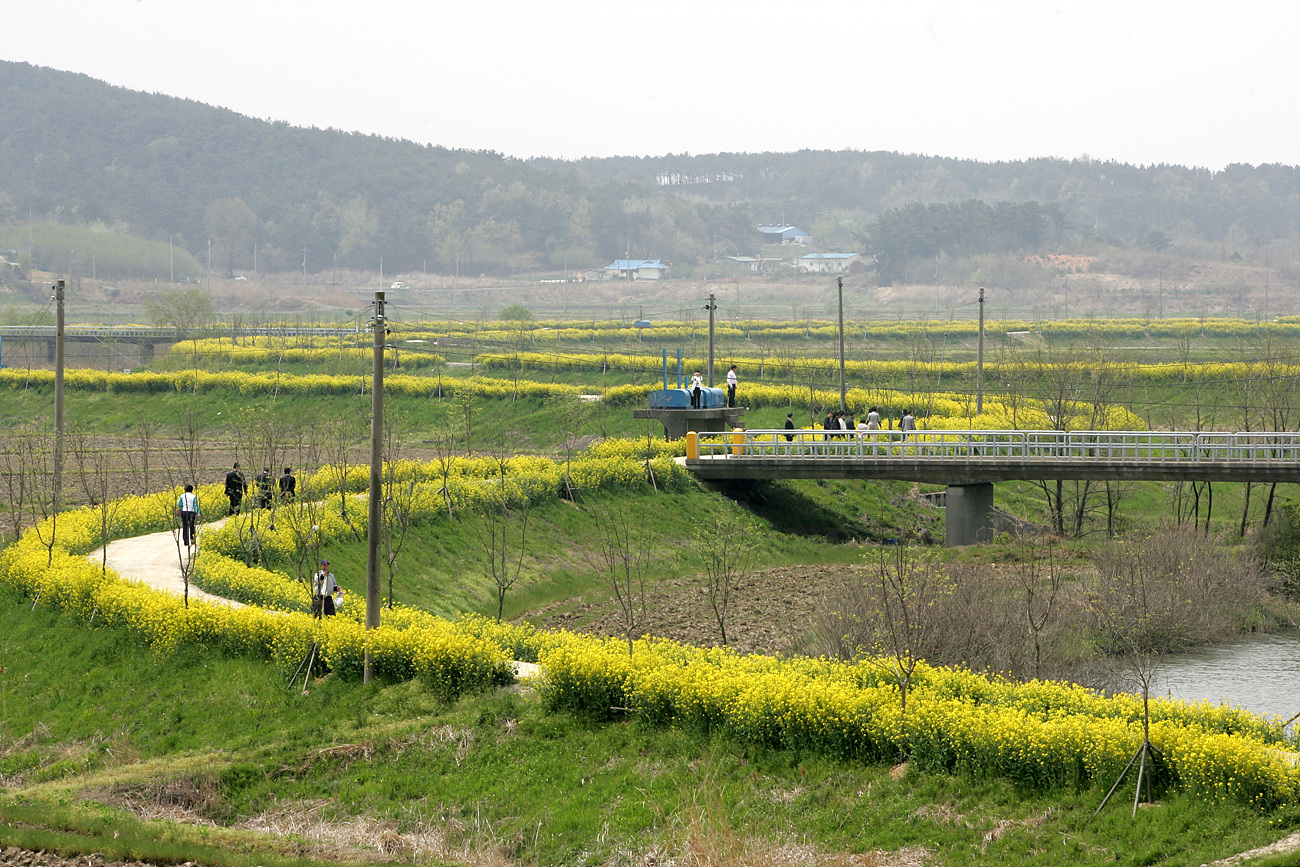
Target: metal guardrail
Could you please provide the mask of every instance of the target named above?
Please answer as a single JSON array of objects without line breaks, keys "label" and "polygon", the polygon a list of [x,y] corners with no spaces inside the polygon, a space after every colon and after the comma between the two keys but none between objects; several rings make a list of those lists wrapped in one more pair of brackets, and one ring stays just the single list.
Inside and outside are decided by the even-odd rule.
[{"label": "metal guardrail", "polygon": [[728,457],[822,460],[826,459],[955,458],[970,462],[1018,460],[1041,460],[1126,465],[1135,463],[1186,464],[1212,462],[1238,462],[1256,464],[1300,464],[1300,432],[1238,433],[1215,432],[958,430],[843,432],[812,430],[750,430],[698,436],[698,454],[691,454],[688,442],[688,459],[712,459]]}]

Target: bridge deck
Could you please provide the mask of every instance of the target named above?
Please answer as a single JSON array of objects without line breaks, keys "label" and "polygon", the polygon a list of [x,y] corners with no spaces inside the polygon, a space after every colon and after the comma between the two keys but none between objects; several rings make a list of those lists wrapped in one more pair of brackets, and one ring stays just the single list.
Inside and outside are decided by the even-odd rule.
[{"label": "bridge deck", "polygon": [[795,478],[896,479],[938,484],[957,484],[1014,480],[1166,480],[1300,483],[1300,433],[1136,432],[1096,431],[918,431],[905,436],[897,431],[841,434],[813,431],[755,430],[727,434],[713,439],[700,438],[693,455],[689,445],[686,466],[698,476],[710,480]]}]

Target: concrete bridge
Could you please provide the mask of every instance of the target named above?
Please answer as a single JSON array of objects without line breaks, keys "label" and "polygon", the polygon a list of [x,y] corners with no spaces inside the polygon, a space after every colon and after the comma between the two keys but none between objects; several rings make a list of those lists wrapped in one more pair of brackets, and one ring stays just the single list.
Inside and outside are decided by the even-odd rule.
[{"label": "concrete bridge", "polygon": [[947,545],[954,546],[992,540],[993,482],[1009,480],[1141,480],[1211,482],[1300,483],[1300,433],[1139,432],[1129,431],[910,431],[846,432],[755,430],[734,432],[715,437],[688,433],[686,466],[701,479],[718,481],[791,478],[814,479],[894,479],[946,485]]}]

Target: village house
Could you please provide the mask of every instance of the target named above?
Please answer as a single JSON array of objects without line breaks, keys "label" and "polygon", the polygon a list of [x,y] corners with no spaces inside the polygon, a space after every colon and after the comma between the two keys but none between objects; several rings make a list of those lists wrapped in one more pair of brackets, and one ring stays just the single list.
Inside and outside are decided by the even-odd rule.
[{"label": "village house", "polygon": [[810,243],[812,239],[810,234],[794,226],[760,226],[756,227],[762,238],[762,244],[794,244],[801,245]]},{"label": "village house", "polygon": [[638,280],[655,280],[664,279],[670,265],[663,264],[660,260],[634,260],[626,259],[615,261],[604,268],[603,279],[609,279],[620,278]]},{"label": "village house", "polygon": [[849,271],[852,263],[860,257],[858,253],[814,253],[802,256],[799,260],[799,270],[804,273],[845,273]]}]

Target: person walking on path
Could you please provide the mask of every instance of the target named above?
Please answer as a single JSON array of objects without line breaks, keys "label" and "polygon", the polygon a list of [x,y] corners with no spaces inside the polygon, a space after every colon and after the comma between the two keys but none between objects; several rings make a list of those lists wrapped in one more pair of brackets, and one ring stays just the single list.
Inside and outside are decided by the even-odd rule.
[{"label": "person walking on path", "polygon": [[231,471],[226,474],[225,481],[225,494],[230,504],[229,515],[233,516],[240,513],[242,505],[242,500],[247,489],[247,483],[240,469],[240,464],[235,462]]},{"label": "person walking on path", "polygon": [[321,560],[320,568],[313,577],[312,592],[312,612],[315,617],[328,616],[333,616],[335,612],[334,596],[338,587],[335,577],[329,568],[329,560]]},{"label": "person walking on path", "polygon": [[728,407],[733,408],[736,406],[735,395],[738,382],[737,369],[737,365],[733,364],[728,371],[726,376],[728,397]]},{"label": "person walking on path", "polygon": [[880,430],[880,415],[877,406],[872,406],[868,413],[866,422],[867,430],[872,431]]},{"label": "person walking on path", "polygon": [[691,405],[693,409],[699,409],[701,405],[701,398],[703,383],[702,373],[698,370],[695,370],[691,378],[691,385],[690,389],[691,401]]},{"label": "person walking on path", "polygon": [[899,428],[902,433],[901,440],[906,441],[910,432],[915,431],[916,427],[914,417],[910,409],[905,409],[901,418]]},{"label": "person walking on path", "polygon": [[[791,412],[787,414],[784,426],[785,431],[792,431],[796,429],[793,419],[793,413]],[[794,433],[785,433],[785,439],[789,442],[793,441],[794,437]]]},{"label": "person walking on path", "polygon": [[197,541],[197,519],[200,513],[199,503],[192,484],[186,484],[183,492],[178,499],[176,508],[181,522],[182,538],[183,543],[186,548],[196,547]]},{"label": "person walking on path", "polygon": [[285,467],[283,474],[278,481],[279,492],[281,500],[286,503],[292,502],[295,498],[296,492],[296,477],[293,475],[290,467]]},{"label": "person walking on path", "polygon": [[269,467],[265,467],[255,478],[258,492],[258,508],[269,509],[272,504],[274,485]]}]

